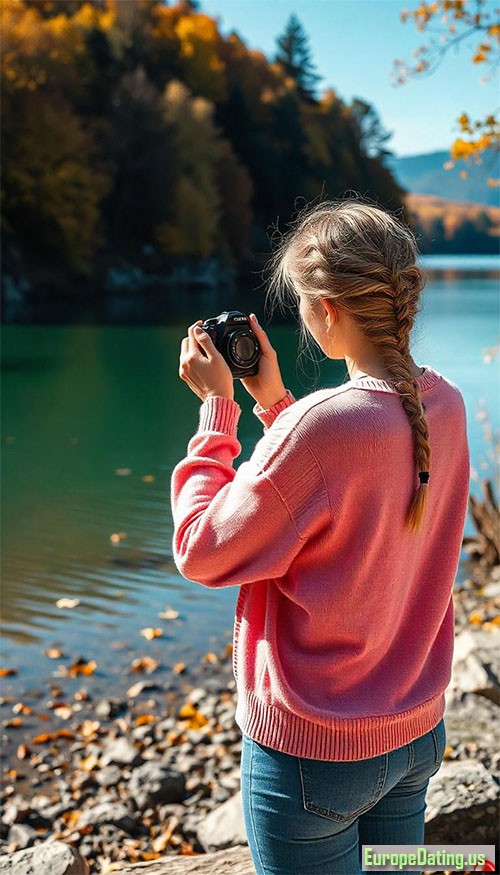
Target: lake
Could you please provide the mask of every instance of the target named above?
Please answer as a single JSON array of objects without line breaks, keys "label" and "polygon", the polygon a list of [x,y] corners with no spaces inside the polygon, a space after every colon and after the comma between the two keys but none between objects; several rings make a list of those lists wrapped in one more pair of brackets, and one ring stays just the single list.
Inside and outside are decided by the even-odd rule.
[{"label": "lake", "polygon": [[[183,293],[157,307],[157,324],[10,324],[2,327],[3,389],[2,444],[2,561],[3,665],[19,669],[18,693],[48,678],[56,665],[42,653],[48,647],[59,647],[71,658],[96,659],[103,690],[121,682],[132,652],[153,656],[167,667],[180,660],[190,664],[231,639],[238,586],[214,591],[181,578],[171,559],[170,476],[196,429],[200,401],[178,377],[180,343],[190,323],[233,307],[256,312],[263,322],[263,290],[221,297],[213,292]],[[421,260],[430,272],[411,348],[417,365],[429,364],[459,385],[466,401],[473,471],[471,489],[480,495],[479,478],[494,477],[493,445],[487,438],[488,427],[498,430],[499,360],[494,348],[499,344],[498,260],[487,256],[435,257]],[[346,374],[343,363],[324,360],[316,383],[312,364],[308,376],[297,364],[297,326],[281,324],[274,317],[267,331],[279,355],[285,383],[297,397],[324,386],[341,384]],[[235,397],[242,407],[238,435],[243,448],[236,467],[249,456],[263,429],[251,411],[253,401],[237,380]],[[164,636],[147,642],[139,633],[143,627],[162,627]],[[81,599],[75,608],[57,608],[56,601],[63,597]],[[158,618],[168,606],[179,612],[177,619]],[[466,534],[475,533],[468,518]]]}]

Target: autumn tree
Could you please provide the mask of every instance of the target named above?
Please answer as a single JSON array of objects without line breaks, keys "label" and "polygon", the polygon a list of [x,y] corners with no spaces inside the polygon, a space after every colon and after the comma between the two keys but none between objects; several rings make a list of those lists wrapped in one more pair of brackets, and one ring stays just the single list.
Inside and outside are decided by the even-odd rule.
[{"label": "autumn tree", "polygon": [[139,67],[132,73],[125,73],[113,94],[110,113],[102,137],[102,148],[109,162],[113,185],[103,205],[103,213],[108,230],[109,240],[120,250],[140,245],[151,241],[157,224],[169,219],[173,212],[172,201],[177,170],[173,140],[173,134],[164,117],[161,95],[147,77],[143,68]]},{"label": "autumn tree", "polygon": [[238,161],[229,142],[223,140],[214,120],[214,105],[203,97],[195,97],[184,83],[174,80],[166,87],[163,98],[165,118],[172,130],[178,170],[173,197],[173,216],[170,222],[161,223],[156,230],[156,236],[164,252],[176,256],[205,258],[225,251],[237,256],[246,253],[246,243],[251,217],[249,212],[252,189],[250,178],[246,170]]},{"label": "autumn tree", "polygon": [[[421,0],[418,7],[413,9],[404,8],[400,14],[401,22],[412,21],[420,32],[429,32],[433,34],[427,44],[423,44],[415,50],[414,55],[418,60],[411,66],[401,59],[395,59],[392,75],[397,85],[405,83],[409,77],[432,75],[452,48],[457,49],[462,41],[474,35],[478,39],[471,58],[473,64],[482,66],[490,76],[495,75],[500,59],[500,9],[488,10],[483,0],[439,0],[429,3]],[[496,152],[500,147],[500,121],[493,110],[483,118],[473,120],[465,109],[457,120],[461,133],[470,136],[467,140],[461,135],[451,145],[451,161],[444,166],[451,170],[456,160],[473,158],[480,164],[480,154],[492,148]],[[500,185],[500,179],[489,178],[488,183],[493,186]],[[488,81],[487,74],[482,81]]]},{"label": "autumn tree", "polygon": [[15,230],[18,241],[40,255],[59,261],[82,273],[90,273],[93,258],[101,241],[99,217],[101,201],[110,183],[105,172],[99,169],[99,159],[92,138],[66,101],[60,97],[17,92],[8,105],[10,110],[2,128],[2,199],[3,203],[2,218],[3,229],[9,231]]}]

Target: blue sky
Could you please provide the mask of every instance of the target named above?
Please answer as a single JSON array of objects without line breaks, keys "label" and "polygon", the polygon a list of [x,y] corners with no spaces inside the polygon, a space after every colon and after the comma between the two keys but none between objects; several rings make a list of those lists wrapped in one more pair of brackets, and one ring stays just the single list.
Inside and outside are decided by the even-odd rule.
[{"label": "blue sky", "polygon": [[[411,155],[446,149],[460,132],[455,119],[465,110],[474,120],[494,110],[498,103],[498,87],[494,76],[487,84],[481,84],[480,79],[489,75],[484,64],[472,64],[470,60],[479,39],[473,36],[449,50],[434,73],[408,79],[404,85],[394,86],[389,74],[394,68],[394,59],[399,58],[410,64],[415,62],[411,52],[429,40],[429,32],[419,32],[411,19],[402,24],[399,15],[403,8],[415,9],[420,4],[417,0],[341,0],[201,0],[201,10],[218,19],[222,33],[227,34],[234,28],[249,47],[260,49],[270,58],[276,51],[276,36],[281,33],[290,14],[296,12],[308,35],[317,71],[324,77],[318,88],[332,87],[346,103],[356,96],[374,105],[386,130],[394,133],[386,145],[398,156]],[[492,0],[487,0],[484,8],[492,12],[497,4]]]}]

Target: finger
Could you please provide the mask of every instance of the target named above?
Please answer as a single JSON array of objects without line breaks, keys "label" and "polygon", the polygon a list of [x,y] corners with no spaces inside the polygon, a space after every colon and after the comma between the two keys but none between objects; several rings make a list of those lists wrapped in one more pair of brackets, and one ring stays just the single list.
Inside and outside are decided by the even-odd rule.
[{"label": "finger", "polygon": [[202,324],[202,320],[199,320],[188,327],[188,349],[192,352],[196,352],[198,349],[194,333],[194,326]]},{"label": "finger", "polygon": [[275,351],[270,342],[267,334],[258,322],[255,314],[251,312],[250,317],[251,327],[260,343],[263,353]]},{"label": "finger", "polygon": [[210,358],[212,357],[214,350],[214,346],[212,341],[209,335],[205,332],[200,330],[195,326],[193,330],[193,334],[196,342],[200,346],[207,357]]}]

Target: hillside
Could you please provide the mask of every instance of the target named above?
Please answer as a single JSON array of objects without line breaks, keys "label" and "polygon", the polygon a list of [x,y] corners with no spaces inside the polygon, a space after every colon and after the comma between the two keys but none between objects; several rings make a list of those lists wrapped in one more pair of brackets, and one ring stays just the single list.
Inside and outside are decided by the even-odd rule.
[{"label": "hillside", "polygon": [[[487,178],[500,178],[500,152],[490,149],[483,154],[481,164],[467,164],[463,161],[458,161],[454,165],[447,150],[405,157],[388,156],[384,164],[393,172],[399,184],[412,193],[417,194],[436,195],[447,200],[499,206],[500,202],[499,189],[488,185]],[[459,174],[467,171],[467,177],[463,178]]]},{"label": "hillside", "polygon": [[434,195],[412,194],[406,196],[407,217],[420,237],[419,243],[422,252],[431,253],[473,253],[494,254],[499,252],[500,220],[500,207],[487,206],[464,200],[456,201]]}]

